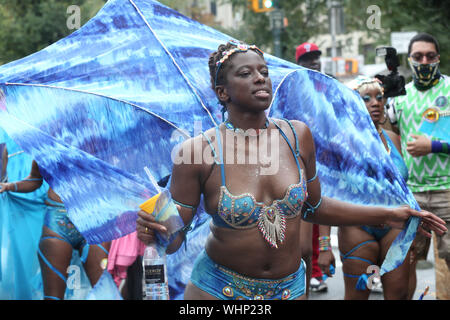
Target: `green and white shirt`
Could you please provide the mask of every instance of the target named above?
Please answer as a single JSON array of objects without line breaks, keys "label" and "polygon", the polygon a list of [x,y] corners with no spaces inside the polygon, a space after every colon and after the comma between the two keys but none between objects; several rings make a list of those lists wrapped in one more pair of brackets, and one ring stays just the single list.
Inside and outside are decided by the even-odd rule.
[{"label": "green and white shirt", "polygon": [[[425,135],[418,131],[423,121],[422,115],[429,107],[437,107],[443,111],[450,111],[450,78],[446,76],[442,76],[439,82],[431,88],[425,91],[421,91],[417,90],[412,81],[406,85],[406,95],[395,97],[391,104],[394,108],[397,119],[401,137],[401,144],[403,157],[408,168],[409,174],[408,186],[412,192],[419,192],[433,190],[441,190],[450,189],[450,155],[443,153],[431,153],[425,156],[419,157],[413,157],[406,151],[407,141],[412,141],[410,134]],[[432,137],[433,140],[439,140]]]}]

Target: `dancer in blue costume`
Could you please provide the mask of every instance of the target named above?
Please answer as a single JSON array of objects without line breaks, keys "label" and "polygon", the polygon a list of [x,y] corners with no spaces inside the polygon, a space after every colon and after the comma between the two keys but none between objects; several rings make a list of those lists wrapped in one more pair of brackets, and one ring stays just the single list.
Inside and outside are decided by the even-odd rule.
[{"label": "dancer in blue costume", "polygon": [[[64,298],[66,288],[67,274],[67,270],[71,261],[73,248],[78,250],[85,269],[92,286],[97,282],[103,271],[101,267],[101,261],[108,256],[109,243],[105,243],[98,245],[90,246],[78,231],[67,216],[67,212],[59,196],[49,187],[46,202],[47,207],[46,214],[44,218],[44,224],[38,250],[39,259],[44,287],[44,299],[49,300],[60,300]],[[26,179],[19,181],[7,183],[0,183],[0,193],[7,191],[23,193],[31,192],[39,188],[43,184],[43,179],[39,170],[37,163],[33,161],[30,174]]]},{"label": "dancer in blue costume", "polygon": [[[351,300],[356,299],[368,299],[370,291],[367,287],[367,281],[371,273],[367,274],[367,268],[371,265],[381,265],[390,246],[400,231],[386,225],[377,227],[364,225],[360,227],[354,226],[344,226],[339,228],[338,237],[343,266],[345,289],[345,299]],[[393,132],[382,129],[384,114],[384,104],[383,89],[377,79],[360,76],[347,85],[357,91],[361,96],[385,148],[406,182],[408,178],[408,170],[401,156],[400,137]],[[409,262],[409,252],[402,265],[381,277],[385,299],[407,299],[408,290]],[[372,281],[369,287],[373,288],[374,283]]]},{"label": "dancer in blue costume", "polygon": [[[321,196],[320,183],[317,177],[314,142],[309,128],[302,122],[277,119],[268,119],[265,113],[272,99],[272,89],[269,71],[261,51],[256,47],[230,41],[211,55],[209,62],[212,87],[229,116],[225,122],[182,144],[173,168],[170,190],[174,199],[179,203],[179,212],[185,224],[190,223],[203,193],[206,211],[212,216],[211,232],[203,252],[196,260],[190,281],[185,290],[185,299],[305,299],[305,272],[300,245],[300,219],[324,225],[387,225],[394,228],[402,228],[411,215],[421,217],[424,224],[439,233],[447,231],[442,220],[427,211],[418,212],[406,206],[390,209],[350,204]],[[137,223],[138,237],[145,243],[155,242],[155,232],[166,232],[165,228],[152,217],[141,210]],[[174,252],[181,244],[184,238],[184,231],[167,248],[168,253]],[[262,149],[269,151],[271,157],[252,162],[248,159],[258,159]],[[235,161],[244,156],[247,161]],[[420,228],[428,237],[432,235]]]}]

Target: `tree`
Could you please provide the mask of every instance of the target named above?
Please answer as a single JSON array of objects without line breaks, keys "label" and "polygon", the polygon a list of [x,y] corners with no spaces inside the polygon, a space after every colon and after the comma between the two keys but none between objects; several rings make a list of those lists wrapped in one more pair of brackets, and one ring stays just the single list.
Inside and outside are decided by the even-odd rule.
[{"label": "tree", "polygon": [[[314,35],[328,33],[328,24],[326,23],[327,9],[327,0],[279,0],[274,2],[284,13],[285,18],[287,18],[288,24],[284,29],[281,35],[282,49],[282,58],[290,61],[295,62],[295,50],[298,45],[306,41]],[[233,11],[240,10],[243,14],[242,23],[238,29],[232,30],[222,30],[226,33],[234,37],[247,43],[255,44],[265,51],[273,52],[273,36],[270,27],[270,13],[256,13],[248,9],[248,0],[222,0],[223,3],[231,3],[233,6]]]},{"label": "tree", "polygon": [[[443,1],[435,0],[341,0],[343,7],[346,32],[357,31],[366,31],[371,38],[375,40],[375,46],[382,45],[390,45],[390,32],[409,31],[428,32],[438,39],[441,49],[441,71],[446,74],[450,74],[450,39],[448,35],[450,16],[450,11]],[[288,27],[284,29],[282,34],[283,54],[282,58],[287,60],[294,61],[294,54],[296,46],[316,35],[329,33],[327,0],[279,0],[275,1],[284,12],[289,22]],[[265,51],[271,51],[273,39],[270,28],[269,13],[255,13],[249,9],[247,0],[222,0],[223,3],[232,3],[235,9],[243,12],[242,24],[237,30],[221,30],[240,40],[258,45]],[[370,15],[367,11],[368,7],[376,5],[380,10],[380,15],[381,28],[369,28],[367,23]],[[376,52],[366,52],[366,60],[373,60]],[[400,60],[405,64],[406,57]]]},{"label": "tree", "polygon": [[66,36],[75,31],[67,27],[67,20],[69,16],[67,12],[67,8],[72,5],[76,5],[80,7],[80,15],[81,25],[86,22],[104,5],[105,1],[100,0],[31,0],[26,1],[4,0],[0,5],[0,44],[0,63],[6,63],[23,57],[38,51]]},{"label": "tree", "polygon": [[[446,74],[450,74],[450,40],[448,36],[450,16],[450,11],[443,1],[432,0],[345,0],[345,14],[347,27],[349,31],[358,30],[366,30],[370,35],[376,39],[376,45],[389,45],[391,32],[409,31],[426,32],[431,34],[436,37],[440,45],[441,50],[440,67],[442,73]],[[367,24],[367,17],[369,16],[366,11],[370,5],[378,5],[381,15],[380,19],[381,25],[381,29],[368,29]],[[406,61],[406,59],[401,60]]]}]

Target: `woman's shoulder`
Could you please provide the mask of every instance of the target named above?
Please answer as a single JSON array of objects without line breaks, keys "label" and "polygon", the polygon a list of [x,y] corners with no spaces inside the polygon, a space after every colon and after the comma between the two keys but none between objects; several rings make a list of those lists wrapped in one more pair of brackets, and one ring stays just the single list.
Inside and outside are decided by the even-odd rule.
[{"label": "woman's shoulder", "polygon": [[401,155],[401,146],[400,135],[390,130],[383,129],[386,134],[393,143],[396,148],[400,153]]},{"label": "woman's shoulder", "polygon": [[400,136],[396,133],[390,130],[383,129],[386,134],[395,144],[400,143]]},{"label": "woman's shoulder", "polygon": [[202,131],[194,136],[186,139],[181,143],[181,146],[186,147],[198,145],[199,143],[203,144],[207,144],[209,140],[213,139],[216,134],[215,126],[205,131]]},{"label": "woman's shoulder", "polygon": [[210,164],[213,159],[204,159],[205,155],[204,151],[208,148],[215,150],[217,145],[215,143],[216,139],[215,137],[216,133],[214,127],[191,137],[187,138],[176,147],[172,153],[172,160],[175,165],[201,165]]},{"label": "woman's shoulder", "polygon": [[269,118],[278,124],[279,125],[285,123],[289,123],[295,126],[301,126],[306,125],[305,123],[299,120],[290,119],[282,118]]},{"label": "woman's shoulder", "polygon": [[282,129],[288,127],[290,127],[291,130],[295,130],[296,135],[300,137],[302,137],[304,134],[311,135],[310,129],[309,128],[306,123],[303,122],[299,120],[286,119],[272,118],[272,120],[276,122]]},{"label": "woman's shoulder", "polygon": [[394,132],[394,131],[386,129],[383,129],[386,134],[392,139],[393,138],[397,138],[400,136]]}]

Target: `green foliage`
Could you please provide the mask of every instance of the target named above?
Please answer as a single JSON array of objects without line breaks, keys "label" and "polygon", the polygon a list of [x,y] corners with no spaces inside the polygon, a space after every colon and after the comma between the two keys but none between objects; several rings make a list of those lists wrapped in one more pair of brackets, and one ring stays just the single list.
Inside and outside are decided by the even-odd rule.
[{"label": "green foliage", "polygon": [[[91,19],[107,0],[29,0],[25,1],[9,0],[1,0],[0,5],[0,63],[6,63],[36,52],[73,32],[67,26],[68,13],[67,8],[71,5],[79,5],[81,10],[81,25]],[[437,37],[441,47],[441,71],[446,74],[450,74],[450,39],[448,35],[450,16],[450,10],[440,0],[341,0],[344,8],[346,32],[361,30],[368,31],[370,37],[376,40],[375,46],[390,44],[390,32],[409,31],[427,32]],[[294,62],[295,50],[296,46],[316,35],[328,33],[327,0],[278,0],[273,2],[280,7],[288,21],[288,25],[281,34],[282,50],[282,58]],[[273,36],[270,26],[270,13],[256,13],[249,9],[247,0],[217,0],[218,3],[232,3],[234,12],[238,10],[243,13],[241,26],[236,29],[227,29],[216,26],[211,16],[198,19],[231,36],[251,44],[255,44],[265,51],[273,53]],[[381,12],[381,29],[368,30],[367,21],[370,14],[366,9],[371,5],[377,5]],[[160,0],[164,4],[191,16],[195,15],[186,0]],[[367,52],[366,61],[374,60],[373,54]]]},{"label": "green foliage", "polygon": [[[441,47],[441,71],[446,74],[450,74],[450,39],[448,35],[449,31],[450,11],[444,1],[434,0],[341,0],[344,12],[345,32],[358,31],[367,31],[370,37],[376,41],[375,46],[382,45],[389,45],[391,32],[409,31],[428,32],[437,38]],[[329,32],[328,19],[323,20],[319,17],[326,17],[328,13],[326,0],[278,0],[278,4],[283,10],[289,22],[288,27],[284,29],[282,34],[283,58],[294,62],[295,47],[299,44],[306,41],[313,36]],[[239,30],[223,30],[228,34],[246,42],[255,44],[266,50],[272,48],[273,38],[269,25],[269,13],[255,13],[247,7],[248,0],[221,0],[225,3],[232,3],[235,8],[244,10],[243,25]],[[371,13],[367,13],[367,8],[372,5],[379,6],[381,13],[381,29],[370,30],[367,26],[367,20]],[[367,52],[366,61],[374,61],[375,53]],[[406,62],[405,56],[401,61]]]},{"label": "green foliage", "polygon": [[30,0],[26,1],[6,0],[0,1],[0,63],[6,63],[23,57],[38,51],[66,36],[73,32],[67,26],[67,19],[71,16],[67,12],[67,8],[72,5],[78,5],[80,9],[81,26],[92,17],[103,6],[105,1],[101,0]]},{"label": "green foliage", "polygon": [[[295,50],[298,45],[306,41],[314,35],[328,32],[328,25],[320,21],[319,17],[327,16],[327,11],[326,0],[280,0],[274,1],[284,13],[289,25],[284,28],[281,35],[282,51],[282,58],[290,61],[295,62]],[[249,9],[247,0],[222,0],[222,3],[232,3],[234,10],[243,10],[243,23],[241,27],[236,30],[225,30],[226,33],[231,35],[238,39],[259,46],[263,51],[273,52],[273,35],[270,26],[270,13],[256,13]]]},{"label": "green foliage", "polygon": [[160,0],[159,2],[162,4],[167,6],[175,10],[184,14],[188,9],[188,6],[187,1],[183,0]]},{"label": "green foliage", "polygon": [[[376,39],[376,45],[389,45],[391,32],[413,31],[429,33],[436,37],[440,45],[441,59],[440,69],[443,74],[450,74],[450,40],[448,36],[449,32],[450,11],[444,1],[432,0],[345,0],[345,14],[347,27],[349,31],[358,30],[364,30],[368,31],[370,36]],[[366,11],[369,5],[377,5],[381,11],[381,29],[368,30],[366,20],[369,15]],[[407,61],[403,57],[402,62]]]}]

